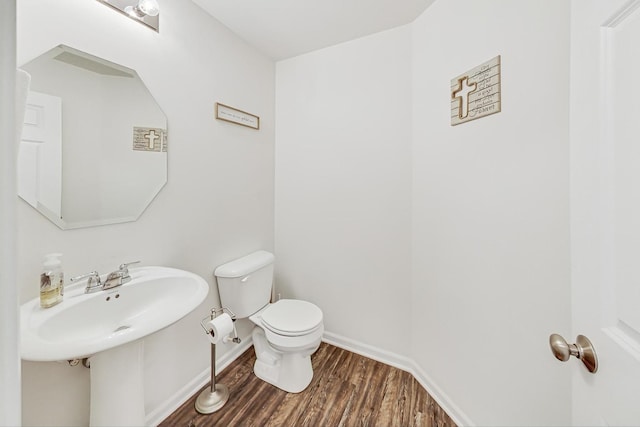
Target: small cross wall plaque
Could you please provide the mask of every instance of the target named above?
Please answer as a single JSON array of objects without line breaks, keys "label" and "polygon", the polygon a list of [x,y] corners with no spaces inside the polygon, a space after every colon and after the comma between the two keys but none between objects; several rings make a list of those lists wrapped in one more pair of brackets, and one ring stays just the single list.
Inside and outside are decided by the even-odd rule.
[{"label": "small cross wall plaque", "polygon": [[500,112],[501,110],[501,84],[500,55],[486,62],[451,80],[451,124],[452,126]]},{"label": "small cross wall plaque", "polygon": [[138,151],[166,152],[167,150],[166,132],[164,129],[140,127],[133,127],[133,150]]}]

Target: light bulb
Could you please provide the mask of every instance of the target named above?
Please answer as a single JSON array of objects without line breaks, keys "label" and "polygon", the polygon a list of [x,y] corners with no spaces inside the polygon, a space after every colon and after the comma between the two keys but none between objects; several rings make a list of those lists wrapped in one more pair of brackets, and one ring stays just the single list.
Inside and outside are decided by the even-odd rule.
[{"label": "light bulb", "polygon": [[127,6],[124,8],[124,12],[128,14],[131,17],[136,18],[140,18],[144,16],[138,9],[136,5],[136,7],[131,6]]},{"label": "light bulb", "polygon": [[140,11],[149,16],[157,16],[159,13],[159,5],[157,0],[139,0],[137,7]]},{"label": "light bulb", "polygon": [[140,19],[144,18],[144,16],[157,16],[159,13],[159,5],[157,0],[139,0],[136,6],[128,6],[124,8],[124,12],[128,14],[129,16]]}]

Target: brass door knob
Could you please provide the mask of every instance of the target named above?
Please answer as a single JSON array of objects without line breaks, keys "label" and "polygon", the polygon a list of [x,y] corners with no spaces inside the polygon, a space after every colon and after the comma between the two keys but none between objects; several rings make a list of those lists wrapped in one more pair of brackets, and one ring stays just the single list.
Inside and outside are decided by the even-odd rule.
[{"label": "brass door knob", "polygon": [[582,335],[578,335],[575,344],[568,344],[566,340],[559,334],[552,334],[549,339],[549,342],[552,352],[557,359],[564,362],[568,360],[572,355],[582,361],[587,369],[592,373],[597,373],[598,363],[594,347],[588,338]]}]

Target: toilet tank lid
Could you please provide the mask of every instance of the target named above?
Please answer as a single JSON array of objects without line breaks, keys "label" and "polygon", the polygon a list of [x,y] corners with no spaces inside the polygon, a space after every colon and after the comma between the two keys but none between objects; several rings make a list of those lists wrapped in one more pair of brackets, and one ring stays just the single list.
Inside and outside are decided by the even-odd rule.
[{"label": "toilet tank lid", "polygon": [[218,277],[229,278],[242,277],[268,265],[273,263],[274,259],[274,255],[271,253],[263,250],[259,250],[243,257],[219,266],[214,270],[214,275]]}]

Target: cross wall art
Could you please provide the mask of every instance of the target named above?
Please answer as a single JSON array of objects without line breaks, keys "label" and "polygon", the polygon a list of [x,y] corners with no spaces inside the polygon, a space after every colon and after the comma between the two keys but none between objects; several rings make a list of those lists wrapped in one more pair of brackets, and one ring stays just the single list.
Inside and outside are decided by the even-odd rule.
[{"label": "cross wall art", "polygon": [[493,114],[497,113],[501,111],[501,84],[500,55],[451,80],[451,124],[452,126]]}]

